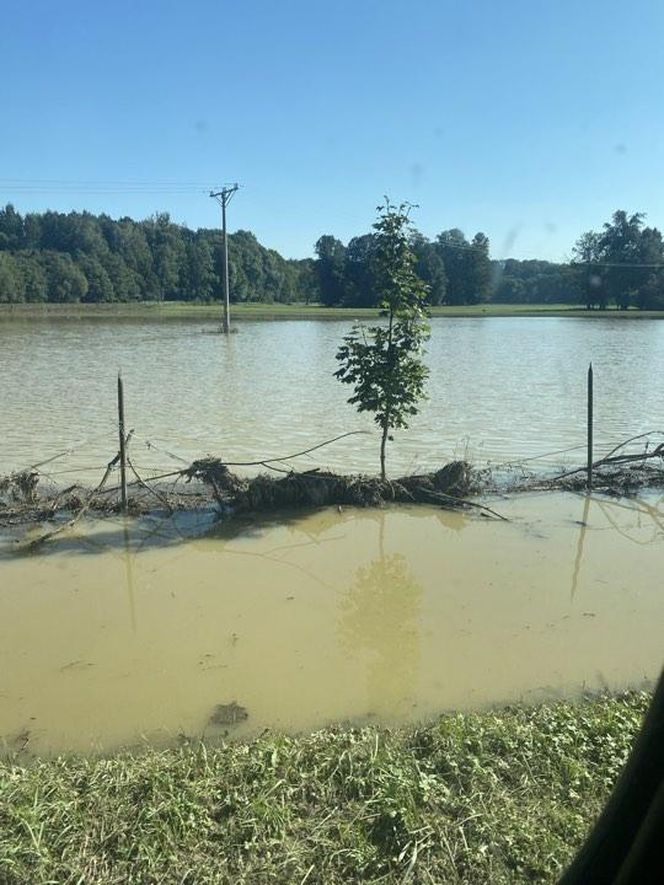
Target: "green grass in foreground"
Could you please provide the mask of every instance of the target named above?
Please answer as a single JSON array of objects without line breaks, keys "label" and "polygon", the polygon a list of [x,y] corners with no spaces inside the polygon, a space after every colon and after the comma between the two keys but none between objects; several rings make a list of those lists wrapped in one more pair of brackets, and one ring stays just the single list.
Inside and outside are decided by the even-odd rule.
[{"label": "green grass in foreground", "polygon": [[643,692],[618,697],[488,713],[446,716],[428,727],[393,731],[371,727],[354,730],[330,730],[303,737],[264,735],[249,743],[232,743],[214,749],[197,743],[172,750],[100,759],[63,759],[0,763],[0,881],[6,885],[21,883],[280,883],[476,883],[553,882],[575,852],[607,798],[632,745],[650,698]]}]

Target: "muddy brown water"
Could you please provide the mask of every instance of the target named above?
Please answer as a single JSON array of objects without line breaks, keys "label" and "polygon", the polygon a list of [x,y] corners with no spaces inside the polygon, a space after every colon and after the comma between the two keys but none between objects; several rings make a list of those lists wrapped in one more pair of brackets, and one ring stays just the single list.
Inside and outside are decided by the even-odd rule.
[{"label": "muddy brown water", "polygon": [[206,515],[124,522],[120,519],[89,521],[29,558],[12,556],[7,538],[0,561],[0,733],[5,749],[37,753],[110,751],[122,745],[174,743],[181,736],[246,736],[268,728],[297,733],[341,721],[395,723],[422,721],[444,710],[470,709],[649,684],[662,666],[664,497],[646,493],[635,499],[585,498],[567,494],[530,494],[491,502],[511,521],[507,523],[425,507],[358,511],[330,509],[302,515],[283,515],[265,523],[214,527]]},{"label": "muddy brown water", "polygon": [[[129,452],[140,469],[172,470],[210,453],[234,462],[292,454],[351,429],[369,430],[292,462],[299,470],[319,466],[345,472],[378,471],[378,438],[371,416],[358,414],[346,401],[352,391],[334,380],[335,354],[350,321],[290,321],[237,323],[238,334],[227,337],[212,334],[219,325],[212,320],[122,321],[115,319],[50,320],[33,318],[0,322],[0,474],[46,461],[41,468],[58,483],[97,482],[116,449],[115,374],[120,367],[124,375],[127,427],[135,430]],[[435,469],[459,456],[479,464],[511,462],[572,448],[571,452],[544,458],[535,464],[577,463],[585,457],[585,392],[587,365],[592,359],[595,370],[595,437],[598,456],[637,432],[664,428],[664,402],[658,384],[651,382],[664,362],[664,322],[608,319],[491,317],[464,319],[434,318],[426,358],[431,370],[427,399],[408,432],[397,432],[389,447],[388,466],[394,476]]]}]

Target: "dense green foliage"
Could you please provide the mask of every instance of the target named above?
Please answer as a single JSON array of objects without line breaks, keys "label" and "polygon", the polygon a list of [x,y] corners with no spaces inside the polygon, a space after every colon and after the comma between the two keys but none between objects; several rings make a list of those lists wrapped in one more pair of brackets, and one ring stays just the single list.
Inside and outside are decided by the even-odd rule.
[{"label": "dense green foliage", "polygon": [[537,260],[521,260],[509,259],[502,262],[492,262],[493,278],[491,301],[495,303],[516,304],[576,304],[583,303],[583,294],[577,274],[569,265]]},{"label": "dense green foliage", "polygon": [[427,288],[416,272],[417,259],[409,241],[408,231],[409,225],[407,208],[403,205],[395,208],[387,201],[380,209],[371,238],[371,257],[365,262],[372,278],[372,288],[379,294],[381,312],[386,324],[366,327],[357,323],[345,338],[336,356],[342,366],[335,374],[339,381],[354,385],[354,393],[348,400],[360,410],[372,412],[382,434],[380,455],[381,477],[385,480],[385,448],[390,429],[407,428],[410,417],[417,413],[428,372],[421,359],[422,344],[428,333],[424,310]]},{"label": "dense green foliage", "polygon": [[555,882],[583,840],[618,777],[639,728],[650,696],[640,693],[573,704],[565,703],[487,713],[446,716],[430,726],[394,731],[373,727],[350,730],[329,730],[298,738],[265,734],[249,743],[230,743],[214,748],[194,743],[175,749],[95,759],[8,760],[0,764],[0,881],[6,885],[144,883],[211,885],[215,883],[300,883],[334,885],[359,882],[486,883]]},{"label": "dense green foliage", "polygon": [[622,309],[634,306],[644,309],[664,310],[664,243],[659,229],[644,226],[644,214],[638,213],[629,216],[623,210],[613,213],[611,223],[605,223],[601,232],[590,231],[581,236],[574,247],[574,267],[588,308],[595,307],[603,308],[612,302]]},{"label": "dense green foliage", "polygon": [[[21,216],[10,203],[0,211],[0,303],[101,303],[174,300],[204,302],[221,299],[222,240],[219,230],[193,229],[173,223],[166,213],[139,222],[83,212],[30,214]],[[487,303],[538,304],[574,304],[664,309],[664,248],[660,231],[644,225],[644,215],[617,211],[601,231],[584,233],[573,248],[573,261],[559,264],[534,260],[490,260],[488,238],[479,232],[469,241],[459,229],[445,230],[431,241],[414,229],[410,234],[410,246],[416,258],[415,270],[428,289],[428,304],[458,306]],[[373,270],[376,245],[376,232],[354,237],[345,245],[329,233],[320,237],[315,246],[316,259],[288,260],[259,244],[252,232],[240,230],[229,236],[231,300],[238,302],[289,303],[319,302],[328,306],[376,307],[381,298]]]},{"label": "dense green foliage", "polygon": [[[206,301],[220,298],[222,261],[221,236],[218,230],[193,230],[172,223],[168,215],[160,214],[139,223],[125,217],[116,221],[104,215],[96,216],[86,212],[32,214],[22,217],[9,204],[0,213],[0,302],[112,302],[177,300]],[[262,247],[249,231],[239,231],[229,236],[229,264],[233,301],[289,302],[298,299],[302,291],[312,292],[313,260],[287,261],[276,252]]]},{"label": "dense green foliage", "polygon": [[[488,238],[479,232],[469,244],[461,230],[455,229],[441,233],[433,243],[416,230],[410,232],[409,246],[415,258],[415,270],[428,289],[428,303],[432,305],[447,304],[455,305],[476,304],[488,300],[491,293],[492,274]],[[371,233],[351,239],[347,247],[331,235],[322,236],[315,245],[320,301],[327,305],[374,306],[381,297],[373,269],[378,233]]]}]

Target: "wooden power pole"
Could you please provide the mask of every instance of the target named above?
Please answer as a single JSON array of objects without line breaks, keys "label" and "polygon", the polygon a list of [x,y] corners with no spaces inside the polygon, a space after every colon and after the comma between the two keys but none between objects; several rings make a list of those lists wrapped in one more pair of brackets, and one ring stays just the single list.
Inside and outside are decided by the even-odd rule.
[{"label": "wooden power pole", "polygon": [[210,191],[210,197],[216,199],[222,209],[223,266],[223,291],[224,307],[222,327],[222,331],[226,334],[230,333],[230,311],[229,288],[229,269],[226,218],[226,208],[233,195],[238,189],[239,185],[236,183],[229,186],[225,186],[218,192]]}]

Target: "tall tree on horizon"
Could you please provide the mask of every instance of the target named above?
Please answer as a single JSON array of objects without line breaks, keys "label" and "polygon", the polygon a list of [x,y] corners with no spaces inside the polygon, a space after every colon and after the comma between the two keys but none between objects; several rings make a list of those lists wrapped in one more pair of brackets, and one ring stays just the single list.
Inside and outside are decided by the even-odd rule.
[{"label": "tall tree on horizon", "polygon": [[617,210],[599,232],[588,231],[579,238],[574,247],[574,262],[586,276],[587,307],[596,304],[603,309],[612,299],[620,309],[658,302],[663,279],[664,263],[664,243],[659,229],[645,226],[645,214],[639,212],[629,215],[625,210]]},{"label": "tall tree on horizon", "polygon": [[315,244],[315,251],[317,258],[316,264],[321,302],[328,306],[334,306],[343,303],[345,294],[344,275],[346,250],[342,242],[331,235],[322,235]]}]

